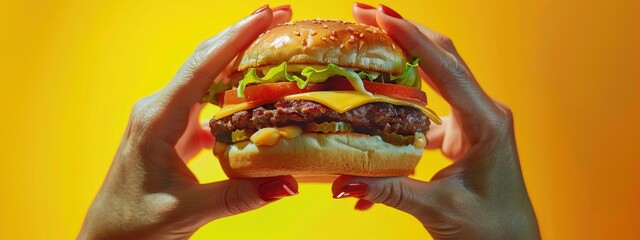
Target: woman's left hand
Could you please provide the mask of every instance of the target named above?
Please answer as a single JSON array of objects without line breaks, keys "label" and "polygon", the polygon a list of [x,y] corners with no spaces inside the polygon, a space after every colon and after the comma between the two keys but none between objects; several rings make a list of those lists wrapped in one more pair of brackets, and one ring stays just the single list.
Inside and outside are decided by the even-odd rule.
[{"label": "woman's left hand", "polygon": [[263,32],[273,25],[290,19],[292,10],[287,6],[271,9],[265,5],[251,15],[214,37],[203,42],[186,62],[168,85],[156,93],[138,101],[133,108],[127,128],[103,185],[87,213],[79,238],[84,239],[106,238],[111,239],[140,239],[144,238],[159,239],[177,239],[188,238],[199,228],[212,220],[241,213],[261,207],[277,199],[297,194],[297,183],[291,176],[253,179],[234,179],[201,185],[184,163],[204,148],[211,148],[215,140],[212,135],[197,122],[201,106],[198,101],[205,93],[213,80],[217,79],[231,61]]}]

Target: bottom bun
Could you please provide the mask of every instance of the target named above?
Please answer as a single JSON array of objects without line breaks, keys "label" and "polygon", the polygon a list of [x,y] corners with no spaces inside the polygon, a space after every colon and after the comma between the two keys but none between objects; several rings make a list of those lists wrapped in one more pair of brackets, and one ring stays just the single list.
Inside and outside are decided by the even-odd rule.
[{"label": "bottom bun", "polygon": [[292,139],[281,138],[274,146],[257,146],[249,141],[241,142],[228,146],[224,152],[217,155],[224,170],[229,178],[248,178],[290,175],[302,176],[343,175],[366,176],[402,176],[412,174],[422,155],[424,149],[418,149],[412,145],[398,146],[384,142],[381,138],[357,133],[328,134],[306,133]]}]

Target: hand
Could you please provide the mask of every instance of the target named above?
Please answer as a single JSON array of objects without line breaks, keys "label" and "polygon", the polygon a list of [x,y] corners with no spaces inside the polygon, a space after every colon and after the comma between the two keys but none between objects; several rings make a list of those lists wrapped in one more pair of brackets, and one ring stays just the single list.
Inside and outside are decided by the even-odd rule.
[{"label": "hand", "polygon": [[79,236],[80,239],[143,239],[188,238],[200,227],[213,220],[255,209],[283,197],[297,194],[297,183],[291,176],[254,179],[234,179],[208,184],[200,184],[184,163],[205,147],[212,148],[214,137],[198,123],[198,116],[202,105],[197,103],[207,90],[212,81],[219,78],[226,66],[245,48],[272,25],[290,20],[291,12],[288,6],[271,9],[266,6],[216,36],[203,42],[181,68],[171,82],[157,93],[139,100],[134,107],[125,133],[107,176],[88,212]]},{"label": "hand", "polygon": [[335,196],[350,196],[360,198],[355,208],[365,209],[371,206],[371,202],[382,203],[408,213],[417,218],[435,239],[540,239],[537,221],[523,181],[514,135],[512,113],[506,106],[490,98],[479,85],[449,39],[421,25],[404,20],[394,11],[382,5],[377,9],[357,2],[353,10],[355,19],[362,23],[382,27],[396,43],[410,54],[420,58],[420,67],[426,74],[422,77],[452,106],[452,115],[440,126],[433,126],[428,135],[429,143],[428,148],[441,148],[444,154],[454,160],[453,164],[441,170],[428,183],[404,177],[376,178],[341,176],[334,182],[332,190]]}]

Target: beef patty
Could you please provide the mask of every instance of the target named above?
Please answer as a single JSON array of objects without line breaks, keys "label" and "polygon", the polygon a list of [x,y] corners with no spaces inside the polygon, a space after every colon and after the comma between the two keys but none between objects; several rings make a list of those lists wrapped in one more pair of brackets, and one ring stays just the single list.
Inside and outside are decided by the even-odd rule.
[{"label": "beef patty", "polygon": [[217,120],[211,119],[210,124],[212,134],[221,140],[231,132],[237,130],[242,130],[253,132],[266,127],[279,127],[293,125],[303,125],[310,122],[320,123],[325,122],[343,122],[351,124],[355,132],[369,133],[378,131],[388,133],[395,133],[401,135],[412,135],[417,132],[427,133],[431,121],[420,111],[411,107],[394,105],[386,103],[369,103],[343,113],[339,113],[328,107],[319,103],[303,100],[284,100],[271,104],[263,105],[253,109],[240,111],[232,115]]}]

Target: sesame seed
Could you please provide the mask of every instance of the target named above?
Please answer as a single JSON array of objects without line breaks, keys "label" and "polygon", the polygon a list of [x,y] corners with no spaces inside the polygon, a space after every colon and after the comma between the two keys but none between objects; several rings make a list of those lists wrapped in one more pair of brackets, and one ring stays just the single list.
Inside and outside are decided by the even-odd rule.
[{"label": "sesame seed", "polygon": [[327,39],[327,38],[323,36],[322,38],[321,36],[321,40],[326,41]]},{"label": "sesame seed", "polygon": [[294,33],[296,36],[300,36],[301,35],[300,32],[296,31],[294,31]]},{"label": "sesame seed", "polygon": [[395,51],[396,47],[395,44],[392,44],[392,47]]},{"label": "sesame seed", "polygon": [[266,34],[270,33],[270,30],[268,30],[264,33]]},{"label": "sesame seed", "polygon": [[333,36],[330,36],[329,38],[334,41],[338,40]]},{"label": "sesame seed", "polygon": [[353,32],[355,30],[351,27],[347,27],[347,31],[348,30]]},{"label": "sesame seed", "polygon": [[360,33],[359,36],[361,38],[363,38],[364,34],[365,33]]},{"label": "sesame seed", "polygon": [[344,44],[339,44],[341,45],[338,47],[343,48],[345,47]]},{"label": "sesame seed", "polygon": [[337,36],[337,34],[335,30],[333,30],[332,33],[333,36]]},{"label": "sesame seed", "polygon": [[314,30],[311,30],[310,34],[313,36],[317,34],[318,33]]},{"label": "sesame seed", "polygon": [[322,27],[326,29],[329,27],[325,24],[323,24]]},{"label": "sesame seed", "polygon": [[265,33],[261,33],[258,37],[259,38],[263,36],[264,34]]}]

